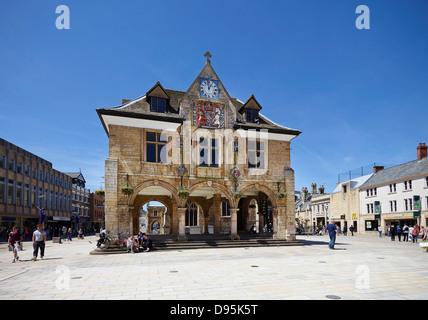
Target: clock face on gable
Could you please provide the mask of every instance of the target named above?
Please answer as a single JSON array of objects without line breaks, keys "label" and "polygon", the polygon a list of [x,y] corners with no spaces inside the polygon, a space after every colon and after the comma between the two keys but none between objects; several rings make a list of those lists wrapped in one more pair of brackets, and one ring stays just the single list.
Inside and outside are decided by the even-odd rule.
[{"label": "clock face on gable", "polygon": [[218,80],[212,80],[209,78],[205,79],[200,77],[199,82],[199,88],[200,96],[201,98],[210,99],[214,99],[218,100],[219,91],[220,91],[218,87]]}]

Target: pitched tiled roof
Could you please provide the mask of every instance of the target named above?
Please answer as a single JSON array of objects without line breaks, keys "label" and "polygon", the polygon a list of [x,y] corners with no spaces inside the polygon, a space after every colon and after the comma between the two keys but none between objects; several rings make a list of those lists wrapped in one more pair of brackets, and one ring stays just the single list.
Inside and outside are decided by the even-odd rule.
[{"label": "pitched tiled roof", "polygon": [[[121,105],[109,108],[100,108],[96,110],[101,119],[101,114],[114,115],[150,119],[164,121],[180,122],[185,120],[179,115],[180,103],[187,92],[161,88],[170,96],[168,112],[166,113],[154,113],[150,111],[150,104],[148,103],[145,95],[132,100],[127,100]],[[288,134],[298,136],[301,132],[295,129],[288,128],[280,125],[267,118],[266,116],[259,114],[260,121],[257,123],[249,123],[242,120],[236,119],[234,129],[266,129],[272,133]],[[244,104],[238,98],[231,98],[231,101],[237,112]]]},{"label": "pitched tiled roof", "polygon": [[392,167],[381,170],[376,173],[361,186],[363,188],[381,184],[391,181],[397,180],[421,174],[428,174],[428,156],[418,161],[418,160],[412,161]]},{"label": "pitched tiled roof", "polygon": [[353,189],[359,188],[363,186],[373,175],[374,174],[370,174],[368,175],[367,175],[352,179],[345,181],[342,182],[337,185],[335,189],[332,193],[337,193],[342,192],[342,186],[346,184],[350,183],[350,188]]}]

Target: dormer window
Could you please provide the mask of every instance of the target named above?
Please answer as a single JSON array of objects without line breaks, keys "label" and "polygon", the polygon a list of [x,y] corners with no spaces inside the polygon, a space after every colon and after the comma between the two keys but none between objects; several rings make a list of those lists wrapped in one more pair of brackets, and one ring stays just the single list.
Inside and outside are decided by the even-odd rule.
[{"label": "dormer window", "polygon": [[154,87],[149,90],[146,94],[146,99],[147,101],[150,105],[150,111],[153,112],[162,113],[166,113],[167,111],[167,107],[169,104],[170,98],[166,91],[165,90],[159,82],[157,82]]},{"label": "dormer window", "polygon": [[246,111],[246,121],[249,122],[254,123],[258,122],[259,118],[259,112],[258,110],[248,109]]},{"label": "dormer window", "polygon": [[251,123],[259,123],[260,119],[259,115],[259,111],[263,108],[261,106],[255,98],[253,94],[247,101],[246,103],[241,106],[238,112],[239,112],[243,117],[245,112],[245,121]]},{"label": "dormer window", "polygon": [[151,97],[150,102],[150,111],[153,112],[166,113],[166,99],[163,98]]}]

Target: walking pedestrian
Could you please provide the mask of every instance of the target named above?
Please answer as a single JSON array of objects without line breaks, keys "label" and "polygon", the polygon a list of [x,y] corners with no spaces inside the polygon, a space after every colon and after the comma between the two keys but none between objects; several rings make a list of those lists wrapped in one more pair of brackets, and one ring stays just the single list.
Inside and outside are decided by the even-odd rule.
[{"label": "walking pedestrian", "polygon": [[33,247],[34,251],[33,252],[33,256],[32,260],[35,261],[37,260],[38,252],[40,247],[40,255],[42,260],[44,259],[45,247],[46,237],[46,233],[43,229],[41,224],[37,224],[37,230],[33,232]]},{"label": "walking pedestrian", "polygon": [[64,226],[62,228],[62,237],[65,241],[66,240],[67,234],[67,228],[68,227]]},{"label": "walking pedestrian", "polygon": [[330,240],[329,244],[329,248],[332,250],[334,250],[335,240],[336,242],[336,236],[338,233],[338,229],[336,225],[334,220],[331,220],[330,224],[327,226],[327,230],[329,234]]},{"label": "walking pedestrian", "polygon": [[395,241],[396,229],[394,225],[392,224],[391,223],[390,229],[391,241]]},{"label": "walking pedestrian", "polygon": [[382,227],[379,225],[378,227],[379,237],[382,238]]},{"label": "walking pedestrian", "polygon": [[343,229],[343,231],[342,231],[344,236],[347,236],[347,231],[348,229],[346,224]]},{"label": "walking pedestrian", "polygon": [[419,229],[418,225],[415,225],[412,231],[412,241],[413,243],[417,243],[418,236],[419,234]]},{"label": "walking pedestrian", "polygon": [[400,243],[401,241],[401,237],[402,229],[400,225],[398,224],[396,228],[396,233],[399,240]]},{"label": "walking pedestrian", "polygon": [[17,250],[18,252],[20,245],[21,247],[21,242],[23,238],[21,234],[18,231],[17,227],[15,226],[13,227],[12,228],[12,232],[9,233],[8,240],[8,245],[11,251],[13,251],[13,255],[14,257],[12,263],[13,263],[19,260],[19,256],[17,254]]},{"label": "walking pedestrian", "polygon": [[354,231],[355,229],[353,225],[351,225],[351,227],[349,229],[351,233],[352,236],[354,236]]},{"label": "walking pedestrian", "polygon": [[408,242],[409,238],[409,226],[408,228],[407,224],[404,224],[402,231],[403,233],[403,243],[404,241]]},{"label": "walking pedestrian", "polygon": [[425,227],[423,226],[421,226],[420,230],[419,235],[421,238],[422,240],[424,238],[425,234]]}]

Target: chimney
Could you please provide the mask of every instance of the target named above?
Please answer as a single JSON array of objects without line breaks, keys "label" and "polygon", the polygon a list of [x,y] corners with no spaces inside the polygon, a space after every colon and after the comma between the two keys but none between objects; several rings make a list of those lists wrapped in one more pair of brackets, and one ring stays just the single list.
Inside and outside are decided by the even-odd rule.
[{"label": "chimney", "polygon": [[380,171],[384,169],[384,166],[374,166],[373,169],[374,174],[375,174]]},{"label": "chimney", "polygon": [[308,199],[308,190],[305,186],[303,189],[302,187],[302,199],[303,201],[307,201]]},{"label": "chimney", "polygon": [[312,183],[311,186],[311,194],[317,194],[317,185],[316,183]]},{"label": "chimney", "polygon": [[427,147],[425,143],[419,143],[419,146],[417,148],[417,160],[419,161],[424,158],[427,157]]}]

